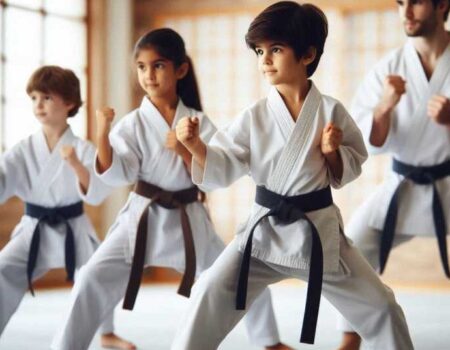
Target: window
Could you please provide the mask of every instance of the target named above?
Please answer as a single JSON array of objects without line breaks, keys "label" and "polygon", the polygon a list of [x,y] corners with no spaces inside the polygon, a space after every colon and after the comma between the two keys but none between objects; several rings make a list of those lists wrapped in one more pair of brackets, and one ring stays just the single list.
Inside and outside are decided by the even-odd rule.
[{"label": "window", "polygon": [[[0,50],[1,54],[0,71],[0,137],[1,151],[9,148],[20,140],[38,129],[39,125],[33,115],[30,102],[25,90],[28,79],[34,70],[43,65],[57,65],[73,70],[80,80],[83,102],[87,100],[87,41],[86,0],[72,0],[68,1],[54,0],[2,0],[0,4]],[[87,120],[86,107],[84,104],[78,115],[68,120],[77,135],[85,138],[87,130]]]}]

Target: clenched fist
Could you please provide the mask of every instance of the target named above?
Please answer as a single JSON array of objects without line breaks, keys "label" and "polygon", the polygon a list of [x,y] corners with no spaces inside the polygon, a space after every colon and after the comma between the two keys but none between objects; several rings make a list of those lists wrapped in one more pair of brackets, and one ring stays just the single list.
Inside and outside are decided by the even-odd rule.
[{"label": "clenched fist", "polygon": [[450,124],[450,99],[444,96],[440,95],[434,95],[429,99],[427,107],[427,112],[429,117],[436,122],[440,124]]},{"label": "clenched fist", "polygon": [[385,79],[383,86],[383,93],[381,103],[385,108],[389,110],[394,108],[398,103],[402,95],[406,92],[406,87],[405,89],[406,82],[401,76],[395,75],[388,75]]},{"label": "clenched fist", "polygon": [[200,140],[199,133],[199,119],[196,117],[183,117],[178,123],[176,127],[176,137],[186,148],[190,150],[197,145]]},{"label": "clenched fist", "polygon": [[72,164],[78,160],[74,147],[70,145],[63,145],[60,150],[60,156],[66,161],[71,164]]},{"label": "clenched fist", "polygon": [[110,128],[115,115],[114,109],[113,109],[109,107],[106,107],[96,110],[97,127],[97,131],[99,134],[104,133],[109,133]]},{"label": "clenched fist", "polygon": [[321,152],[325,155],[335,152],[338,149],[342,142],[343,136],[342,130],[330,122],[325,127],[322,132],[321,145]]}]

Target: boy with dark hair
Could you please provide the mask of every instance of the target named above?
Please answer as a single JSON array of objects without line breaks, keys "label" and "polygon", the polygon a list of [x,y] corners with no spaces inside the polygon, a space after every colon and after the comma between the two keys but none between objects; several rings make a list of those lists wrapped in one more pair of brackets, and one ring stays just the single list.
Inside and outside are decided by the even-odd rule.
[{"label": "boy with dark hair", "polygon": [[215,134],[206,146],[198,135],[198,118],[183,118],[177,126],[177,137],[193,155],[192,172],[193,179],[204,191],[226,186],[249,173],[257,185],[256,198],[248,221],[214,264],[199,280],[194,288],[190,309],[173,345],[175,350],[216,349],[227,334],[245,314],[245,310],[267,285],[291,277],[309,281],[301,341],[313,344],[323,282],[323,294],[360,332],[374,349],[395,350],[408,350],[413,348],[404,316],[391,291],[382,284],[379,278],[344,235],[342,221],[339,210],[333,203],[330,185],[338,189],[354,179],[361,173],[361,165],[367,157],[361,133],[342,105],[333,98],[322,95],[309,78],[314,72],[319,62],[327,34],[327,21],[322,11],[313,5],[284,1],[268,7],[251,24],[245,40],[257,55],[259,67],[272,87],[268,96],[247,109],[227,128]]},{"label": "boy with dark hair", "polygon": [[[67,118],[75,116],[82,104],[79,81],[73,71],[56,66],[43,66],[34,72],[29,80],[26,90],[32,102],[33,112],[42,126],[41,130],[21,141],[0,157],[0,203],[13,196],[17,196],[25,202],[25,214],[13,231],[11,240],[0,252],[0,335],[18,307],[28,287],[34,296],[32,283],[51,269],[65,267],[67,272],[67,279],[73,282],[75,271],[88,260],[100,243],[89,219],[83,212],[83,201],[93,205],[99,205],[111,190],[92,173],[95,149],[92,144],[75,136],[67,122]],[[106,319],[101,328],[102,335],[101,342],[104,347],[120,349],[135,349],[134,345],[114,335],[113,312]]]}]

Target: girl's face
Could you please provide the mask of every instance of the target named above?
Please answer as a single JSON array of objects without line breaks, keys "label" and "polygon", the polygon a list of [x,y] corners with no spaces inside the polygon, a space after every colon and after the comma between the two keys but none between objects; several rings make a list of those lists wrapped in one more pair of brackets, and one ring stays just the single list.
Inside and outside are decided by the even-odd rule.
[{"label": "girl's face", "polygon": [[75,106],[75,105],[66,103],[60,95],[53,93],[45,93],[37,90],[33,90],[29,95],[32,102],[33,112],[40,123],[44,125],[53,126],[57,126],[65,124],[67,121],[69,111]]},{"label": "girl's face", "polygon": [[142,88],[150,98],[173,98],[173,96],[177,94],[176,89],[178,80],[184,77],[187,72],[186,65],[182,64],[180,67],[176,68],[173,62],[163,57],[154,49],[149,48],[147,49],[141,49],[137,55],[136,64],[138,79],[139,83]]}]

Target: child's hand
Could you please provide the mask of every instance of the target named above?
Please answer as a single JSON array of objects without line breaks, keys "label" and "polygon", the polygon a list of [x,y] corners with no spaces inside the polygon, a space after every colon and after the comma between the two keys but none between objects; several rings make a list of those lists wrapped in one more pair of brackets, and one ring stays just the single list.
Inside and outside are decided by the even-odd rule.
[{"label": "child's hand", "polygon": [[71,166],[75,173],[78,179],[81,189],[85,195],[88,191],[90,181],[90,177],[89,172],[85,166],[81,162],[77,156],[74,148],[70,145],[63,145],[60,149],[60,156]]},{"label": "child's hand", "polygon": [[398,103],[402,95],[406,92],[406,87],[405,89],[406,82],[401,76],[395,75],[388,75],[385,79],[383,86],[383,94],[381,102],[385,109],[390,110],[394,108]]},{"label": "child's hand", "polygon": [[428,116],[437,123],[442,124],[450,124],[450,99],[444,96],[440,95],[435,95],[430,98],[427,105]]},{"label": "child's hand", "polygon": [[69,164],[73,164],[79,161],[75,151],[74,147],[70,145],[63,145],[60,150],[60,154],[61,158],[68,162]]},{"label": "child's hand", "polygon": [[113,109],[109,107],[106,107],[96,110],[97,128],[97,132],[100,134],[109,133],[115,114],[114,109]]},{"label": "child's hand", "polygon": [[335,152],[338,149],[342,142],[343,136],[342,130],[334,125],[333,123],[328,123],[323,130],[322,134],[321,143],[321,152],[325,155]]},{"label": "child's hand", "polygon": [[166,148],[171,150],[180,155],[182,154],[183,150],[185,150],[184,146],[178,141],[175,130],[170,130],[167,134],[165,145]]},{"label": "child's hand", "polygon": [[176,137],[187,149],[191,150],[201,141],[199,135],[199,119],[196,117],[184,117],[177,123],[176,130]]}]

